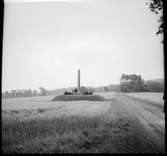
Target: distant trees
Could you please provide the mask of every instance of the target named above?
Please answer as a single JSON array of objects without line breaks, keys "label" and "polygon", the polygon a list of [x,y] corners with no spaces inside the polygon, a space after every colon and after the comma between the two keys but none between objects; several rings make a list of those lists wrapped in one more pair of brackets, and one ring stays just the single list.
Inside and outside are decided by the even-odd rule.
[{"label": "distant trees", "polygon": [[[121,92],[143,92],[141,91],[150,92],[164,92],[165,88],[164,85],[164,81],[160,80],[161,81],[144,81],[140,75],[131,74],[131,75],[126,74],[122,74],[120,81],[120,84],[112,84],[107,86],[93,87],[80,87],[80,92],[83,93],[86,91],[91,92],[108,92],[112,91],[117,92],[123,91]],[[59,94],[63,94],[65,90],[74,89],[72,88],[64,88],[52,90],[48,90],[43,87],[39,87],[39,91],[35,90],[27,89],[18,89],[2,92],[1,95],[2,98],[6,98],[23,97],[42,96]]]},{"label": "distant trees", "polygon": [[107,86],[102,86],[93,88],[93,90],[91,91],[96,92],[108,92],[112,91],[116,92],[120,92],[120,84],[111,84]]},{"label": "distant trees", "polygon": [[165,89],[164,85],[164,82],[152,81],[146,81],[144,84],[144,91],[151,92],[164,92],[164,87]]},{"label": "distant trees", "polygon": [[40,87],[39,86],[40,91],[40,95],[43,96],[49,95],[48,94],[48,90],[44,89],[46,88]]},{"label": "distant trees", "polygon": [[40,96],[44,96],[50,94],[50,92],[43,87],[39,87],[40,91],[39,93],[37,90],[25,89],[17,89],[3,92],[2,94],[2,98],[7,98],[22,97],[30,97],[39,95]]},{"label": "distant trees", "polygon": [[2,93],[2,98],[6,98],[21,97],[26,97],[37,96],[38,95],[37,90],[25,89],[14,89],[16,90],[6,91]]},{"label": "distant trees", "polygon": [[43,87],[39,87],[40,91],[38,92],[37,90],[25,89],[17,89],[3,92],[2,94],[2,98],[7,98],[22,97],[26,97],[39,96],[37,95],[42,96],[44,96],[50,94],[50,92]]},{"label": "distant trees", "polygon": [[131,75],[126,74],[122,74],[120,81],[121,87],[121,91],[124,92],[144,92],[142,91],[149,92],[163,92],[164,90],[164,82],[152,81],[144,81],[141,77],[140,75],[131,74]]},{"label": "distant trees", "polygon": [[121,84],[121,91],[124,92],[137,92],[144,91],[144,79],[143,81],[140,75],[133,74],[131,75],[126,74],[122,74],[120,82]]},{"label": "distant trees", "polygon": [[110,91],[109,90],[109,89],[106,85],[104,88],[105,93],[106,92]]}]

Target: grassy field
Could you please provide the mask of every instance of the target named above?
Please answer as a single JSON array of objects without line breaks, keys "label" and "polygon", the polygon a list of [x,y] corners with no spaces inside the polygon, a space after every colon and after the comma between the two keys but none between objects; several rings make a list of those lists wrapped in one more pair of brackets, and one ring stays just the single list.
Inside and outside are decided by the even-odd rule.
[{"label": "grassy field", "polygon": [[127,93],[126,95],[139,99],[146,101],[155,103],[161,105],[163,105],[164,101],[163,100],[163,93],[159,92],[161,93],[157,92],[151,92],[153,93],[147,92],[142,92],[140,93]]},{"label": "grassy field", "polygon": [[20,98],[2,99],[2,110],[3,118],[21,120],[27,120],[37,118],[46,118],[50,119],[54,117],[66,116],[77,115],[81,115],[92,116],[104,114],[109,109],[110,105],[110,103],[106,101],[101,102],[97,101],[50,101],[52,100],[54,96],[44,96],[46,97]]},{"label": "grassy field", "polygon": [[[27,121],[15,121],[17,120],[11,121],[3,120],[2,133],[3,131],[2,146],[3,152],[8,153],[68,153],[92,153],[111,152],[115,152],[117,144],[113,144],[113,140],[119,140],[120,135],[119,133],[119,129],[117,128],[118,122],[113,122],[108,123],[103,116],[90,117],[82,116],[73,116],[69,117],[65,117],[50,119],[34,119]],[[125,125],[120,121],[119,125],[123,127]]]},{"label": "grassy field", "polygon": [[[51,101],[54,96],[34,97],[28,98],[24,98],[2,99],[2,149],[3,153],[101,153],[105,152],[112,153],[119,153],[122,151],[126,152],[135,150],[133,144],[127,143],[129,139],[129,136],[134,134],[128,132],[128,127],[130,122],[124,117],[124,113],[120,114],[115,111],[117,106],[116,104],[112,103],[116,93],[112,92],[108,93],[98,93],[98,95],[102,95],[107,100],[98,102],[96,101],[69,101],[63,102],[55,101]],[[136,138],[135,134],[132,138]],[[120,144],[123,149],[120,149]]]},{"label": "grassy field", "polygon": [[101,144],[103,141],[104,135],[111,135],[106,130],[110,127],[103,118],[104,115],[108,110],[110,106],[108,102],[86,101],[71,101],[63,102],[51,101],[53,98],[53,96],[47,96],[43,97],[18,98],[4,99],[2,101],[2,137],[2,148],[3,152],[8,153],[53,153],[58,152],[62,153],[81,152],[96,152],[101,151],[104,147],[97,149],[98,142]]}]

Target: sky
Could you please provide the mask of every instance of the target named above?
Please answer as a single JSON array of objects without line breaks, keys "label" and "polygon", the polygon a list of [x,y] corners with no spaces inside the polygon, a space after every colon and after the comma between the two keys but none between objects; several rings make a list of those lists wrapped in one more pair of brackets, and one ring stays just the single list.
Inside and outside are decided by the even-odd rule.
[{"label": "sky", "polygon": [[20,89],[27,88],[36,89],[41,86],[47,89],[53,89],[77,86],[77,72],[80,68],[81,78],[81,86],[91,86],[93,87],[120,83],[120,78],[123,73],[128,74],[140,74],[144,80],[160,78],[164,78],[164,72],[163,63],[164,59],[163,52],[162,35],[156,36],[159,24],[158,22],[159,16],[152,13],[146,3],[148,0],[75,0],[72,1],[68,0],[45,1],[33,0],[29,1],[25,0],[17,0],[10,2],[10,0],[6,0],[5,4],[4,13],[3,55],[2,66],[2,91],[14,89]]}]

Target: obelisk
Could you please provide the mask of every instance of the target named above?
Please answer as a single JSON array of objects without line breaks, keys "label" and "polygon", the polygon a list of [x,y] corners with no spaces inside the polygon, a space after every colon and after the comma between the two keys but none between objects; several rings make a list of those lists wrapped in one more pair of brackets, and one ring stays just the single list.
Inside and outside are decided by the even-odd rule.
[{"label": "obelisk", "polygon": [[80,70],[78,70],[78,94],[80,94]]}]

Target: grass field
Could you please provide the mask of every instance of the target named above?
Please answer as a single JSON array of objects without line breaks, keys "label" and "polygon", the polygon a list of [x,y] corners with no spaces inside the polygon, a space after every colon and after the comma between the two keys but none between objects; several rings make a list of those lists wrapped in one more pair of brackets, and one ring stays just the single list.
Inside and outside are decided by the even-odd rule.
[{"label": "grass field", "polygon": [[[116,93],[112,92],[106,93],[97,93],[107,99],[104,101],[69,101],[63,102],[55,101],[51,101],[54,96],[35,97],[25,98],[2,99],[2,149],[3,153],[101,153],[105,152],[112,153],[121,153],[121,151],[127,152],[130,151],[132,152],[136,150],[133,146],[134,142],[127,144],[130,136],[134,135],[128,131],[128,127],[130,122],[126,117],[126,113],[120,114],[121,108],[117,113],[117,105],[113,101]],[[135,139],[136,135],[133,136]]]},{"label": "grass field", "polygon": [[50,101],[52,100],[54,96],[47,96],[45,97],[39,97],[27,98],[3,99],[2,102],[2,108],[3,118],[22,120],[27,120],[37,118],[50,118],[63,116],[78,115],[83,115],[92,116],[104,114],[109,108],[110,106],[109,102],[105,101],[101,102],[97,101]]},{"label": "grass field", "polygon": [[[118,137],[120,137],[119,130],[117,127],[118,122],[108,123],[103,116],[90,117],[82,116],[72,116],[70,117],[65,117],[50,119],[35,119],[27,121],[7,121],[3,120],[3,127],[2,125],[3,137],[2,143],[3,145],[3,152],[8,153],[58,153],[76,153],[80,152],[84,153],[89,152],[114,152],[116,144],[112,144],[113,140],[118,140]],[[124,126],[120,120],[120,126]]]},{"label": "grass field", "polygon": [[[46,96],[44,97],[16,98],[6,99],[2,99],[2,114],[3,118],[2,123],[2,130],[3,136],[2,141],[3,147],[3,152],[8,153],[41,153],[66,152],[64,153],[73,152],[97,152],[97,148],[92,146],[90,150],[90,144],[96,144],[96,142],[102,142],[104,135],[110,135],[106,133],[106,123],[103,117],[108,110],[110,106],[108,102],[86,101],[69,101],[63,102],[51,101],[53,98],[53,96]],[[102,150],[104,147],[103,148],[98,150]]]},{"label": "grass field", "polygon": [[163,105],[164,101],[163,100],[163,93],[153,92],[152,93],[148,92],[143,92],[139,93],[127,93],[126,95],[139,99],[150,102],[156,103],[160,105]]}]

